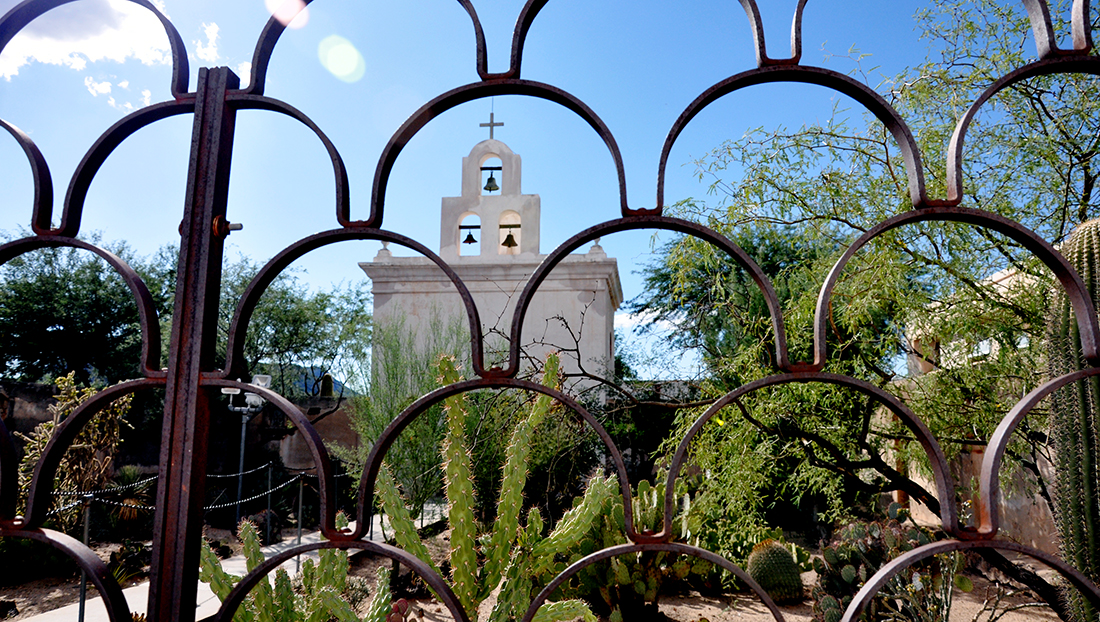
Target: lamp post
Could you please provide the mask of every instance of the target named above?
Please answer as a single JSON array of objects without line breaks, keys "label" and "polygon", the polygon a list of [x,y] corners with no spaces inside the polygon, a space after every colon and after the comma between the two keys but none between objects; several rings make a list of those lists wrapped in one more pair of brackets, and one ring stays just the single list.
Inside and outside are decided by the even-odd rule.
[{"label": "lamp post", "polygon": [[[266,400],[259,395],[249,392],[245,392],[245,406],[237,406],[233,404],[233,396],[241,393],[239,388],[222,388],[222,393],[230,396],[228,407],[230,411],[242,414],[239,459],[237,497],[235,525],[239,525],[241,516],[241,504],[243,488],[244,455],[245,449],[247,425],[248,421],[262,410]],[[271,375],[254,375],[250,384],[259,388],[270,388]]]}]

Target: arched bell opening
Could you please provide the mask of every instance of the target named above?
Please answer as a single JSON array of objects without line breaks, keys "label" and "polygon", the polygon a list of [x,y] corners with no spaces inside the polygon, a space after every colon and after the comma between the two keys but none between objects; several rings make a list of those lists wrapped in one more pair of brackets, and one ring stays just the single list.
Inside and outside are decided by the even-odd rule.
[{"label": "arched bell opening", "polygon": [[481,194],[484,196],[495,196],[500,195],[502,191],[504,174],[502,162],[500,158],[494,155],[490,155],[480,164],[481,182]]},{"label": "arched bell opening", "polygon": [[501,255],[516,255],[520,254],[522,248],[521,243],[522,238],[521,217],[517,212],[509,210],[502,213],[500,219],[498,227],[499,231],[499,240],[497,253]]},{"label": "arched bell opening", "polygon": [[463,216],[457,232],[458,237],[457,246],[459,256],[477,256],[482,253],[483,243],[483,234],[481,226],[481,218],[476,214],[470,213]]}]

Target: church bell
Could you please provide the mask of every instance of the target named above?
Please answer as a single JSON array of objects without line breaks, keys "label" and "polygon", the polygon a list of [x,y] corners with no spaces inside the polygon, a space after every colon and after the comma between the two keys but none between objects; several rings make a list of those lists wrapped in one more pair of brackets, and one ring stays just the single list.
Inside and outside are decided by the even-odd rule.
[{"label": "church bell", "polygon": [[488,192],[492,192],[500,190],[500,188],[497,183],[492,173],[491,173],[489,178],[483,189]]}]

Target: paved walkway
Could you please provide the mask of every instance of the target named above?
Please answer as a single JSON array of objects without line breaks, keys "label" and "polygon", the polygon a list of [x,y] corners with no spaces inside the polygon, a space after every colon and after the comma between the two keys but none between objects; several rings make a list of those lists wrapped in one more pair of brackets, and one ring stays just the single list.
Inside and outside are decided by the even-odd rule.
[{"label": "paved walkway", "polygon": [[[200,620],[216,613],[221,603],[205,583],[199,581],[197,601],[196,619]],[[29,618],[27,622],[74,622],[78,621],[79,603],[73,604]],[[109,622],[107,611],[96,589],[89,582],[89,596],[85,610],[85,622]],[[147,609],[148,591],[148,582],[122,590],[131,612],[145,613]],[[223,560],[222,565],[226,572],[240,577],[247,573],[246,561],[243,554]],[[262,548],[267,558],[298,545],[297,538],[293,538]],[[374,515],[373,541],[382,541],[382,530],[379,515]],[[281,564],[291,576],[297,574],[297,558],[292,558]],[[302,544],[317,542],[321,539],[319,531],[302,534]],[[301,556],[303,563],[306,558],[318,559],[319,551],[312,551]],[[386,532],[392,535],[387,523]]]}]

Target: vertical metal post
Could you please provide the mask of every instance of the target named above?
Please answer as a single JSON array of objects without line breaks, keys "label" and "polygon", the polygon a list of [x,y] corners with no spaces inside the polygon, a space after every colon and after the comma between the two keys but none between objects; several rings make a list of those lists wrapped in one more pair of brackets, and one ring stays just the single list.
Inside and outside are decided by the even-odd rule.
[{"label": "vertical metal post", "polygon": [[267,505],[265,519],[265,528],[266,536],[265,543],[268,544],[272,543],[271,536],[271,526],[272,514],[271,510],[272,468],[270,461],[267,467]]},{"label": "vertical metal post", "polygon": [[[298,504],[296,517],[297,521],[297,545],[300,546],[302,538],[303,503],[304,473],[299,473],[298,477],[299,485]],[[300,553],[296,558],[296,573],[300,571]]]},{"label": "vertical metal post", "polygon": [[[93,495],[86,493],[83,497],[83,511],[84,515],[83,536],[83,544],[88,547],[90,536],[90,509]],[[78,622],[84,622],[87,594],[87,575],[82,569],[81,573],[78,618]]]},{"label": "vertical metal post", "polygon": [[190,160],[181,233],[169,358],[166,374],[165,400],[159,469],[161,475],[156,504],[148,608],[149,622],[194,622],[195,617],[211,403],[216,401],[217,389],[203,387],[204,373],[215,371],[217,331],[224,242],[218,231],[218,219],[225,220],[236,111],[225,103],[227,90],[239,88],[239,78],[227,68],[199,68],[196,92],[180,99],[194,97],[195,107]]},{"label": "vertical metal post", "polygon": [[246,440],[247,424],[249,417],[247,414],[242,414],[241,432],[239,458],[237,497],[235,520],[234,525],[239,526],[241,518],[241,507],[243,487],[244,456]]}]

